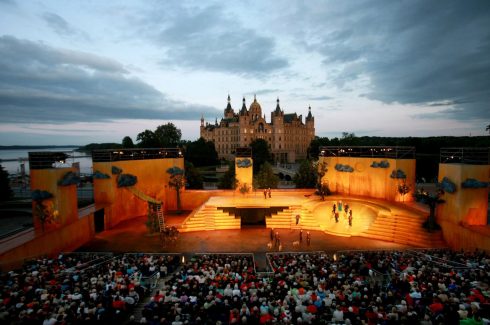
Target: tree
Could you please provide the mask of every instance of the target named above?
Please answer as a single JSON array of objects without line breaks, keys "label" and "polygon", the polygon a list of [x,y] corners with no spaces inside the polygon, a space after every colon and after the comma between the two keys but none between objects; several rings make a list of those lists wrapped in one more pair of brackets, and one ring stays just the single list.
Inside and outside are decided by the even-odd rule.
[{"label": "tree", "polygon": [[190,162],[196,167],[217,165],[219,161],[218,158],[218,154],[215,148],[214,142],[208,141],[201,137],[197,140],[193,142],[187,144],[184,154],[185,159]]},{"label": "tree", "polygon": [[167,173],[170,174],[169,186],[174,188],[176,190],[177,208],[177,212],[180,212],[181,210],[180,190],[185,187],[185,181],[184,170],[176,166],[167,169]]},{"label": "tree", "polygon": [[259,171],[261,166],[267,161],[271,162],[271,154],[268,143],[263,139],[256,139],[249,145],[252,149],[253,167],[253,172],[256,173]]},{"label": "tree", "polygon": [[10,184],[8,176],[8,172],[4,169],[2,165],[0,165],[0,201],[6,201],[12,198],[13,197],[13,193]]},{"label": "tree", "polygon": [[165,148],[173,148],[179,146],[180,144],[182,134],[180,129],[177,128],[173,123],[169,122],[169,123],[162,125],[158,126],[154,132],[156,138],[158,142],[160,147]]},{"label": "tree", "polygon": [[317,175],[317,182],[316,187],[317,185],[317,191],[323,201],[325,196],[330,194],[330,191],[328,185],[328,181],[323,181],[323,177],[324,177],[328,170],[327,165],[327,163],[323,162],[319,162],[316,166],[315,171],[316,169]]},{"label": "tree", "polygon": [[125,136],[122,141],[122,147],[125,148],[134,148],[134,144],[132,139],[130,138],[132,137],[126,136]]},{"label": "tree", "polygon": [[486,126],[486,131],[488,131],[490,135],[490,124]]},{"label": "tree", "polygon": [[436,218],[435,213],[437,205],[446,202],[441,197],[444,193],[443,189],[439,189],[434,193],[430,193],[422,189],[418,189],[414,194],[416,201],[420,202],[429,206],[430,213],[426,221],[423,225],[425,227],[430,231],[441,228],[436,222]]},{"label": "tree", "polygon": [[296,188],[314,188],[317,183],[317,172],[313,163],[309,160],[305,160],[301,162],[298,170],[293,179],[294,183],[296,184]]},{"label": "tree", "polygon": [[158,140],[154,132],[150,130],[146,129],[146,130],[142,132],[137,135],[138,146],[141,148],[156,148],[160,147]]},{"label": "tree", "polygon": [[278,182],[278,178],[273,172],[272,165],[268,162],[264,162],[261,167],[259,172],[256,177],[256,183],[259,188],[277,188]]},{"label": "tree", "polygon": [[186,186],[186,188],[193,189],[202,189],[203,187],[203,180],[199,170],[197,170],[191,162],[186,161],[185,164]]},{"label": "tree", "polygon": [[236,179],[235,174],[236,176],[235,169],[235,163],[233,162],[229,162],[229,169],[225,172],[223,176],[220,180],[218,186],[218,188],[223,189],[234,189],[236,184]]}]

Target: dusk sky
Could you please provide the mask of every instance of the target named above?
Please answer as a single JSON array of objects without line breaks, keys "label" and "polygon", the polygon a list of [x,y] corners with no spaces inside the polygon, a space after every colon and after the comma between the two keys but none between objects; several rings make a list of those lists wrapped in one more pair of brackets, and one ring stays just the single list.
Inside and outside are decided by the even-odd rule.
[{"label": "dusk sky", "polygon": [[128,134],[135,141],[139,132],[171,121],[182,130],[184,140],[196,140],[199,136],[199,120],[202,114],[208,122],[221,118],[229,93],[234,110],[239,111],[244,96],[249,107],[255,93],[269,122],[278,96],[284,111],[306,115],[311,104],[317,136],[340,137],[342,132],[353,132],[359,136],[484,135],[486,126],[490,123],[490,1],[215,1],[36,1],[0,0],[0,145],[86,144],[93,142],[119,142]]}]

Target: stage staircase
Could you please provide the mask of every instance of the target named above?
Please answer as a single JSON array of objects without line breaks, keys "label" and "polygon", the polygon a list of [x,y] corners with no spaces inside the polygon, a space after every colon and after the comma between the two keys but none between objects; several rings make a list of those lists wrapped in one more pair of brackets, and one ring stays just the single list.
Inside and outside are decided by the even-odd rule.
[{"label": "stage staircase", "polygon": [[375,239],[387,241],[419,247],[448,247],[444,240],[441,231],[437,231],[429,232],[421,226],[426,219],[427,218],[417,215],[393,215],[387,214],[385,215],[379,215],[367,230],[360,234],[360,236]]},{"label": "stage staircase", "polygon": [[217,208],[216,206],[204,204],[192,215],[187,218],[184,222],[179,230],[181,232],[185,232],[209,230],[239,229],[241,228],[241,223],[240,218],[236,218],[234,214],[227,213]]},{"label": "stage staircase", "polygon": [[[315,216],[309,209],[304,207],[300,205],[292,205],[288,207],[288,208],[273,214],[269,217],[266,218],[266,228],[276,228],[299,229],[312,229],[317,230],[319,226]],[[298,213],[300,216],[300,220],[297,226],[296,224],[296,216]]]}]

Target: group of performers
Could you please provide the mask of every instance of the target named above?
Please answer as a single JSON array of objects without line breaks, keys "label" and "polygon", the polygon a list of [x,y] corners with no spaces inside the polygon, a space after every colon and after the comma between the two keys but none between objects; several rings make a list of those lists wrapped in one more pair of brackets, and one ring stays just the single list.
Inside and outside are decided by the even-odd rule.
[{"label": "group of performers", "polygon": [[344,219],[345,217],[348,221],[349,226],[352,226],[353,217],[352,214],[352,210],[346,202],[344,205],[342,201],[338,201],[338,202],[333,204],[332,209],[332,217],[336,218],[335,219],[336,224],[337,223],[339,222],[339,218],[343,211]]}]

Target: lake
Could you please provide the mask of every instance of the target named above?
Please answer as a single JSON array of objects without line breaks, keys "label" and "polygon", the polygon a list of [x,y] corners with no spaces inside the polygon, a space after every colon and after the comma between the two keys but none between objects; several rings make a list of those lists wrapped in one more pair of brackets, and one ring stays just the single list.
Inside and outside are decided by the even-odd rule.
[{"label": "lake", "polygon": [[[57,147],[53,148],[38,149],[34,148],[30,149],[14,149],[0,150],[0,165],[10,174],[16,174],[21,172],[21,164],[25,164],[25,170],[27,174],[29,173],[28,152],[47,152],[51,151],[56,152],[65,152],[71,157],[66,160],[67,166],[71,166],[72,163],[76,162],[80,163],[80,173],[92,173],[92,157],[87,157],[87,153],[72,150],[75,148],[69,148]],[[4,160],[10,160],[8,161],[2,161]]]}]

